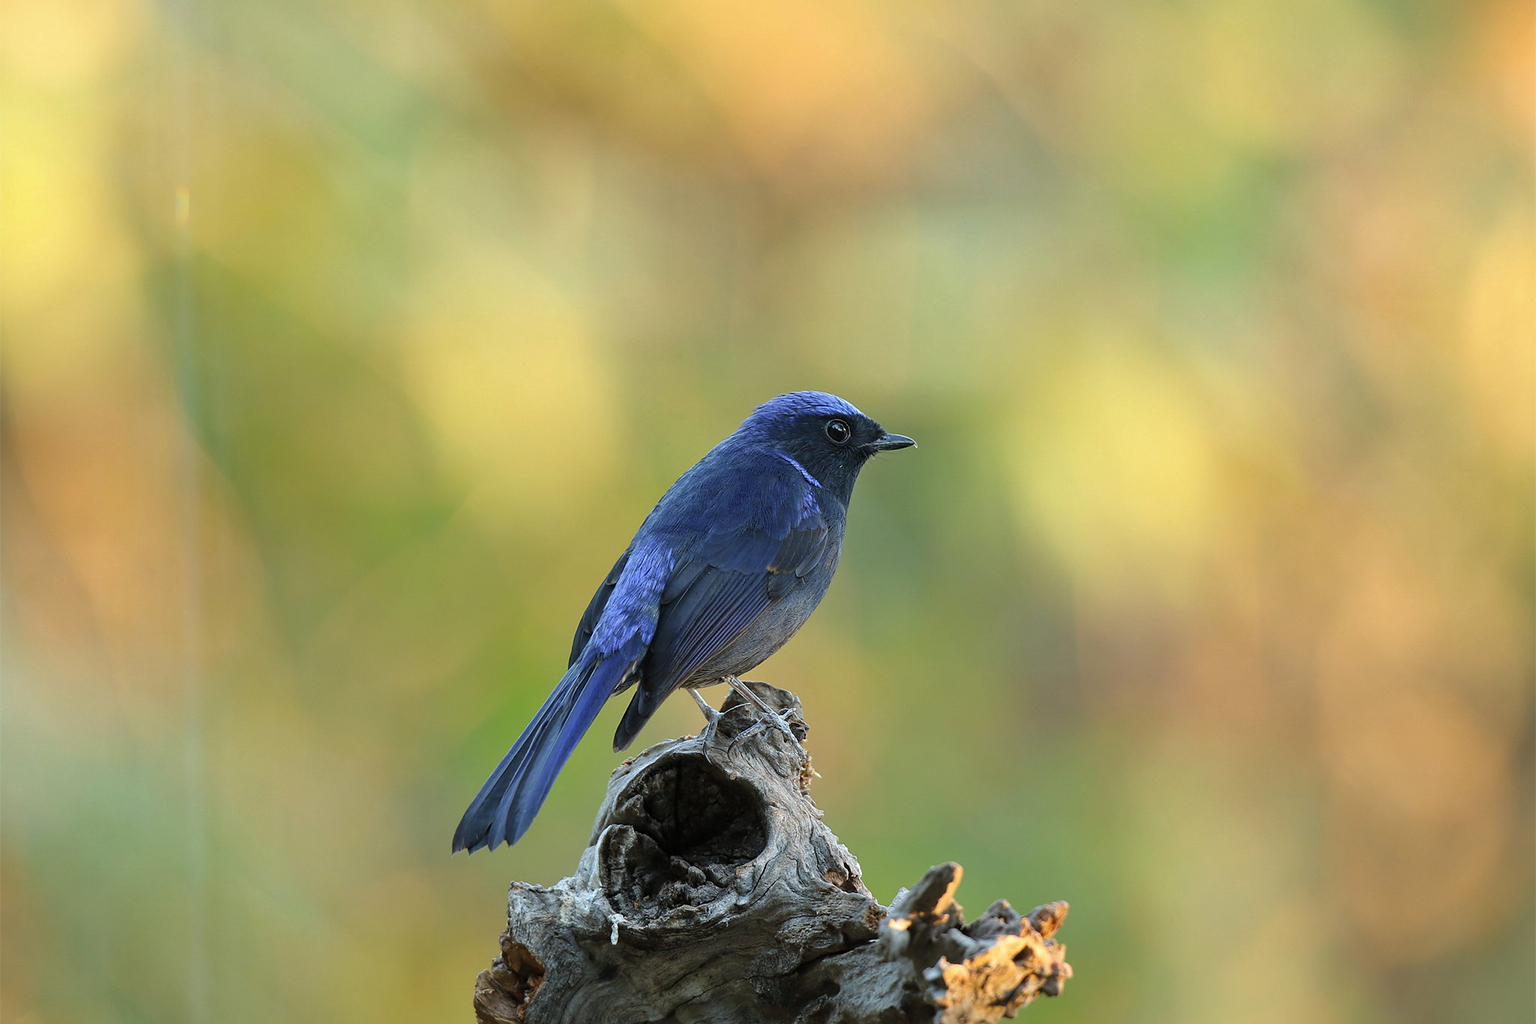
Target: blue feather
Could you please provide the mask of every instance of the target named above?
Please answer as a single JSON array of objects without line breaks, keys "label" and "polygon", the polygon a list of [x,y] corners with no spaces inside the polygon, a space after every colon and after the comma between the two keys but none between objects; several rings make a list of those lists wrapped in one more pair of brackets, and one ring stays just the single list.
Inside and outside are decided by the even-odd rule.
[{"label": "blue feather", "polygon": [[569,755],[609,697],[636,683],[636,692],[615,734],[615,749],[627,746],[666,697],[680,688],[706,686],[755,667],[795,633],[823,597],[837,564],[849,500],[860,469],[873,453],[913,445],[910,438],[890,434],[843,400],[818,391],[782,395],[758,407],[744,423],[674,483],[657,503],[589,603],[573,638],[569,670],[471,802],[454,836],[453,848],[471,850],[516,842],[529,827]]},{"label": "blue feather", "polygon": [[[611,694],[634,667],[635,657],[601,657],[589,648],[562,679],[482,787],[466,811],[453,837],[453,851],[492,848],[503,843],[516,843],[527,830],[547,796],[556,776]],[[634,644],[631,651],[643,650],[643,644]]]}]

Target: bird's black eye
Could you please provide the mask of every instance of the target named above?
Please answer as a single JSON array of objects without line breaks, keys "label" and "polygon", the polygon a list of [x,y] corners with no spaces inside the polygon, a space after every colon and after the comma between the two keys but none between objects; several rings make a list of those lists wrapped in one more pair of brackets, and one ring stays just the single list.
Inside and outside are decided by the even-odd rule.
[{"label": "bird's black eye", "polygon": [[852,432],[848,422],[840,418],[833,418],[828,421],[825,428],[828,437],[836,444],[845,444],[851,436]]}]

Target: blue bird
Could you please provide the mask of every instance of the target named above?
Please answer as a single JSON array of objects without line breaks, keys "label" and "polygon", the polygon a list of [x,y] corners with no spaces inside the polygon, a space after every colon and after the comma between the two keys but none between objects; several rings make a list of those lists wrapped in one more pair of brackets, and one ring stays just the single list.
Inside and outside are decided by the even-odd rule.
[{"label": "blue bird", "polygon": [[709,718],[716,714],[697,690],[724,680],[782,727],[782,720],[737,678],[772,655],[798,631],[824,596],[838,563],[849,501],[861,467],[875,453],[914,446],[912,438],[889,433],[846,401],[824,392],[806,391],[781,395],[762,405],[672,485],[655,506],[591,600],[577,627],[567,672],[472,801],[453,836],[454,852],[514,844],[526,832],[571,752],[609,698],[634,686],[636,690],[615,733],[614,751],[626,748],[667,696],[686,687]]}]

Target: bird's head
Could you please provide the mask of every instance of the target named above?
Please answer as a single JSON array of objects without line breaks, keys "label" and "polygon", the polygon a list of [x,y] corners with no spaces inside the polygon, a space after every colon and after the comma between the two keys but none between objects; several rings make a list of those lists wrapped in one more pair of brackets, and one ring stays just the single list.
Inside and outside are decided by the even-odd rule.
[{"label": "bird's head", "polygon": [[818,484],[842,495],[846,501],[861,466],[876,453],[914,446],[916,442],[903,435],[890,433],[849,403],[833,395],[815,391],[801,391],[780,395],[757,407],[738,432],[758,443],[762,443],[789,457]]}]

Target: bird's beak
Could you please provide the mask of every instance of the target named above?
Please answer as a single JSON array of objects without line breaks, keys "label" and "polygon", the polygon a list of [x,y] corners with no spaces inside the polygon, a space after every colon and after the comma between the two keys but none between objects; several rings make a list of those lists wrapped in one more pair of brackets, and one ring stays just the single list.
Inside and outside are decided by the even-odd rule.
[{"label": "bird's beak", "polygon": [[911,438],[903,435],[890,433],[884,433],[881,437],[865,446],[870,452],[890,451],[910,447],[916,447],[916,442]]}]

